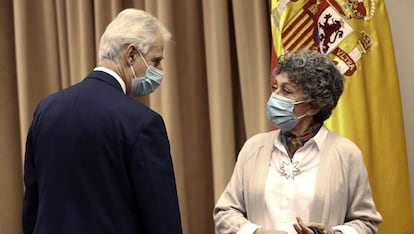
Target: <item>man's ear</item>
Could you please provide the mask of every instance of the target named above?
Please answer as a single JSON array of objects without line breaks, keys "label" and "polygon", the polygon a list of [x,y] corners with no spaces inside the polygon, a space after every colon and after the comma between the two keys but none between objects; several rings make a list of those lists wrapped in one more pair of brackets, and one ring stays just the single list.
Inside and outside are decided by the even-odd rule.
[{"label": "man's ear", "polygon": [[138,52],[136,46],[135,46],[131,44],[132,45],[128,45],[128,47],[126,49],[126,54],[125,52],[126,58],[129,64],[133,64],[133,63],[136,58],[138,54]]}]

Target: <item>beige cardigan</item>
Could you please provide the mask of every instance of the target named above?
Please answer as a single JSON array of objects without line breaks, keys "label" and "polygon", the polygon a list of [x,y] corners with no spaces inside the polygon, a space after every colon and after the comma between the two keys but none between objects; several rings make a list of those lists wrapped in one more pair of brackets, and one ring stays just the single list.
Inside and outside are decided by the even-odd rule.
[{"label": "beige cardigan", "polygon": [[[310,212],[310,221],[326,224],[330,227],[343,224],[352,226],[359,233],[367,234],[372,233],[377,233],[378,224],[382,222],[382,217],[376,209],[372,196],[367,173],[361,151],[353,142],[332,132],[329,131],[321,150],[321,159],[318,171],[313,205]],[[249,222],[259,225],[263,225],[265,212],[264,191],[270,160],[275,138],[279,134],[279,130],[255,135],[246,142],[240,152],[231,178],[225,190],[219,199],[214,209],[213,216],[217,231],[221,234],[230,234],[235,233],[245,224]]]}]

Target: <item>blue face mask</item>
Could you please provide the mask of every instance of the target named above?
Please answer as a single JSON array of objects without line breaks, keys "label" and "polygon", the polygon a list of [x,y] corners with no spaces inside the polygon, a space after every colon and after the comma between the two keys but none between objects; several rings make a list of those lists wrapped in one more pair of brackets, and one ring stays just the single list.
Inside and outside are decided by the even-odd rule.
[{"label": "blue face mask", "polygon": [[151,65],[148,65],[141,53],[142,52],[138,51],[140,56],[147,68],[146,72],[144,77],[138,78],[136,77],[134,69],[132,65],[130,67],[134,77],[132,80],[131,95],[134,96],[144,96],[156,90],[159,86],[163,78],[163,72],[160,70]]},{"label": "blue face mask", "polygon": [[300,104],[306,101],[300,101],[296,102],[293,100],[274,94],[272,94],[269,99],[267,105],[267,116],[271,123],[276,127],[284,131],[288,131],[292,129],[296,126],[300,119],[307,115],[307,113],[299,117],[296,117],[293,112],[295,104]]}]

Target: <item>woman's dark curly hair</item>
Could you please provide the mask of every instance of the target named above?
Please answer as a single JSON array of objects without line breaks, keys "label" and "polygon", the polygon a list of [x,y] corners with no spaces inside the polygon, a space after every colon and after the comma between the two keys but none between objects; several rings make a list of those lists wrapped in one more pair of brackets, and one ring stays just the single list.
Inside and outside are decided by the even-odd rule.
[{"label": "woman's dark curly hair", "polygon": [[343,92],[344,86],[344,80],[343,76],[329,57],[318,52],[307,50],[301,50],[294,52],[288,52],[278,58],[278,64],[274,72],[274,76],[281,73],[287,73],[289,81],[303,88],[304,95],[303,99],[309,103],[318,106],[322,109],[313,117],[317,121],[322,122],[330,117],[332,111],[336,106],[339,99]]}]

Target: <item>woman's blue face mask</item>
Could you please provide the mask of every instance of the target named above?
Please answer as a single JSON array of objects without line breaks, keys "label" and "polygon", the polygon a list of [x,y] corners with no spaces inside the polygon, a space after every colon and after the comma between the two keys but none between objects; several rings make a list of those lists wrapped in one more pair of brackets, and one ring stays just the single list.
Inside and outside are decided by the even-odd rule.
[{"label": "woman's blue face mask", "polygon": [[272,94],[269,99],[267,105],[267,116],[271,123],[276,127],[284,131],[288,131],[292,129],[296,126],[300,119],[306,116],[307,114],[302,115],[298,117],[295,116],[293,112],[294,108],[294,105],[306,102],[304,101],[299,101],[295,102],[295,101],[276,94]]}]

